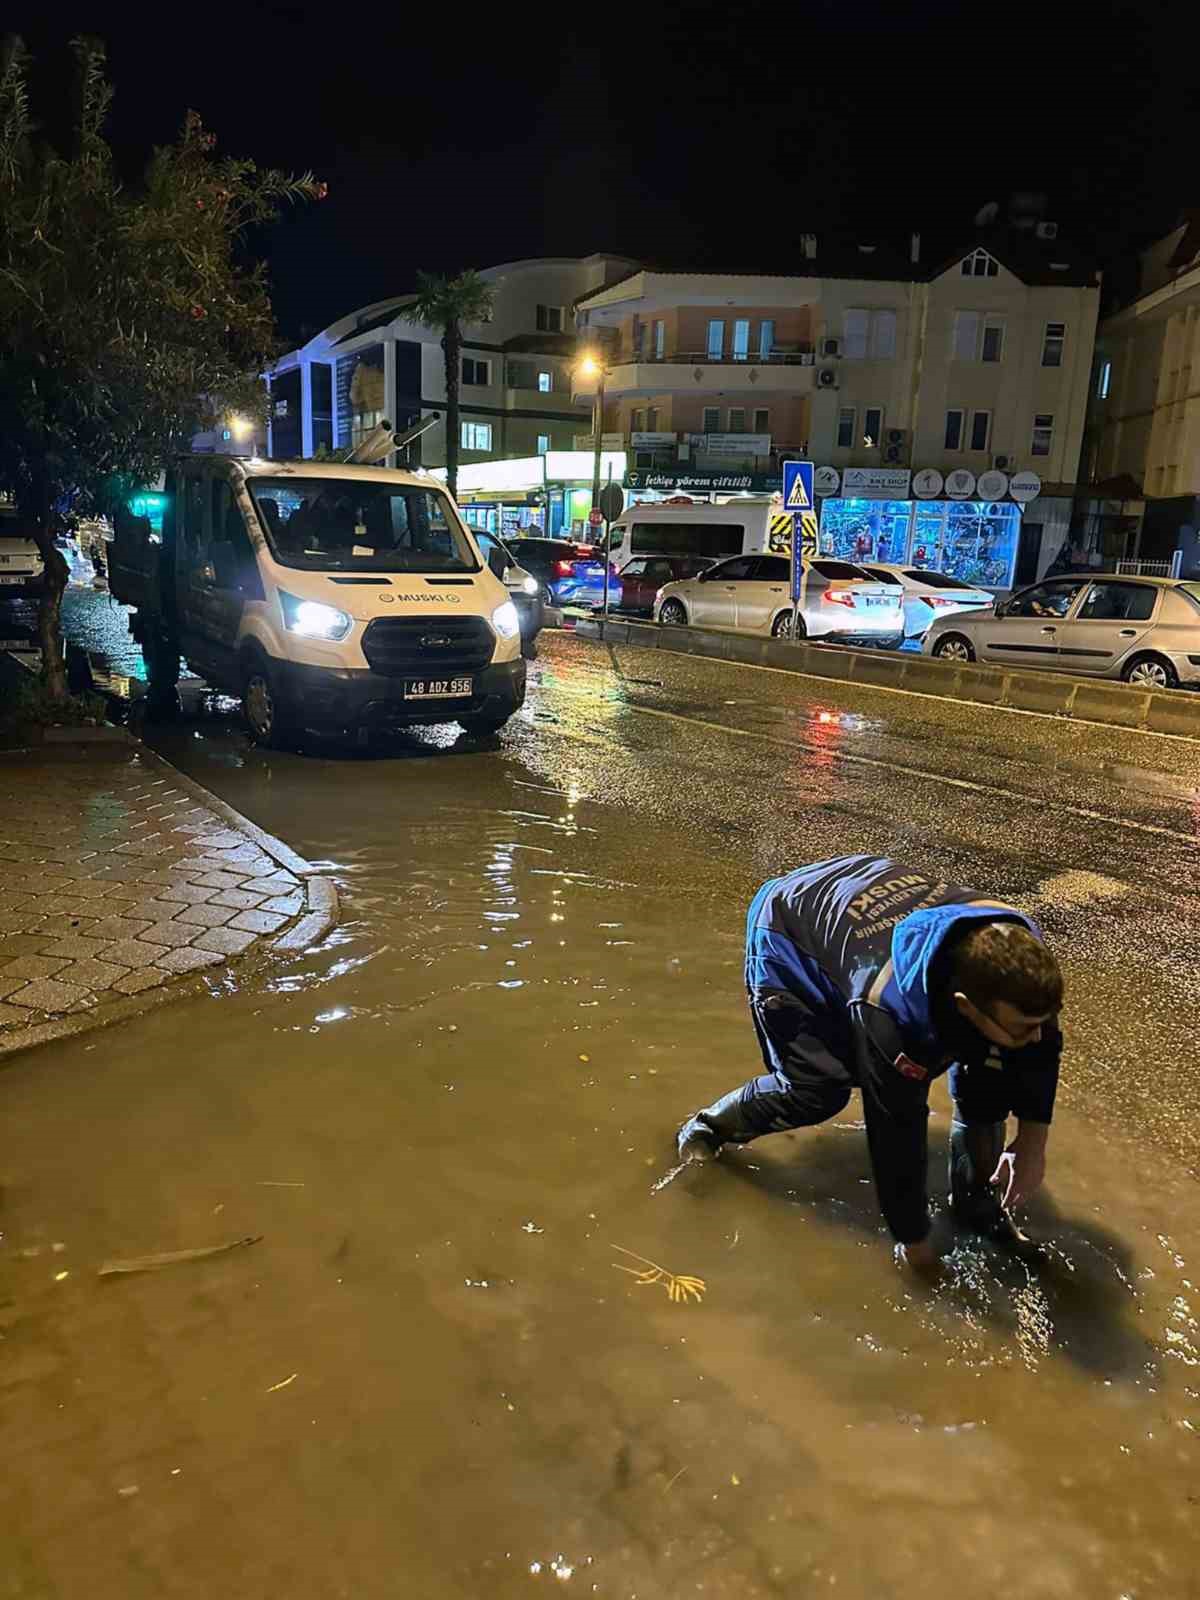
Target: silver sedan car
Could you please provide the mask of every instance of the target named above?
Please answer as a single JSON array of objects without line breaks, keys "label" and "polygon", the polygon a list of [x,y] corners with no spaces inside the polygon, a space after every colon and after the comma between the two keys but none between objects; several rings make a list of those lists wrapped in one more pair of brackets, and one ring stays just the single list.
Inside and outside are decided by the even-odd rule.
[{"label": "silver sedan car", "polygon": [[1065,576],[1044,581],[983,612],[937,618],[924,637],[923,652],[943,659],[1046,669],[1118,679],[1143,687],[1169,688],[1200,685],[1200,581],[1099,574]]}]

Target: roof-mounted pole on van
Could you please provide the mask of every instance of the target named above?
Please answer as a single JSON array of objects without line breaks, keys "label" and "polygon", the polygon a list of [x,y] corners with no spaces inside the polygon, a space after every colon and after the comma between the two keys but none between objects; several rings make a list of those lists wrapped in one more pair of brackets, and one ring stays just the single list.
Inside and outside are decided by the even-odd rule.
[{"label": "roof-mounted pole on van", "polygon": [[350,448],[342,457],[343,464],[371,465],[378,462],[394,451],[402,449],[433,427],[438,419],[431,416],[402,433],[393,433],[390,422],[384,419],[356,445]]}]

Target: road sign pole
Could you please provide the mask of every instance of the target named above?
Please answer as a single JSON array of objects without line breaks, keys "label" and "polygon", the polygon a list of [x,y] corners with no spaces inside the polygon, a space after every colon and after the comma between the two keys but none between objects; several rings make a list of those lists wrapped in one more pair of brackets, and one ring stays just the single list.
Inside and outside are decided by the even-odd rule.
[{"label": "road sign pole", "polygon": [[784,461],[783,466],[783,509],[792,514],[793,524],[792,535],[791,584],[792,612],[792,639],[797,639],[800,625],[800,606],[804,577],[804,552],[803,517],[812,512],[815,504],[814,491],[814,468],[812,462]]},{"label": "road sign pole", "polygon": [[[603,618],[607,621],[609,613],[610,562],[610,545],[611,541],[610,526],[610,520],[605,509],[603,558],[604,559]],[[611,489],[612,481],[612,464],[610,460],[608,468],[607,488]]]}]

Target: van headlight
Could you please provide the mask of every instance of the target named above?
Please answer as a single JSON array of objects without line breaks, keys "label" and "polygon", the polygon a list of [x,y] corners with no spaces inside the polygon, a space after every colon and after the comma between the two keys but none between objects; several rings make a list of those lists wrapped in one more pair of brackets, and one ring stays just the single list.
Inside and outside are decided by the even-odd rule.
[{"label": "van headlight", "polygon": [[536,580],[531,576],[527,575],[522,581],[521,586],[522,592],[527,595],[536,595],[538,592],[538,585]]},{"label": "van headlight", "polygon": [[301,599],[280,590],[279,595],[286,629],[302,637],[339,642],[346,637],[352,625],[351,617],[339,609],[321,602]]},{"label": "van headlight", "polygon": [[510,639],[516,637],[519,633],[519,617],[515,606],[512,601],[505,601],[492,612],[491,623],[498,636],[504,639]]}]

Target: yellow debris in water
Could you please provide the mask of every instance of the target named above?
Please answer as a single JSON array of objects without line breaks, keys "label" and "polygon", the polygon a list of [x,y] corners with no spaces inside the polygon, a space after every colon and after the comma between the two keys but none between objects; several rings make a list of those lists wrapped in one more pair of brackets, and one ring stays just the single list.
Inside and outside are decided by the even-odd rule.
[{"label": "yellow debris in water", "polygon": [[693,1298],[698,1304],[706,1291],[706,1281],[690,1275],[677,1275],[639,1255],[614,1244],[614,1249],[644,1264],[640,1270],[613,1262],[614,1267],[635,1277],[640,1286],[662,1283],[672,1303],[684,1304]]}]

